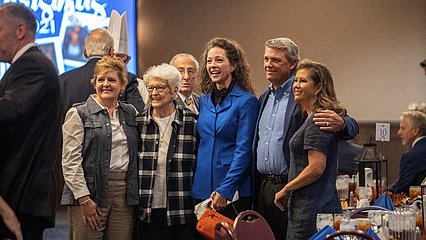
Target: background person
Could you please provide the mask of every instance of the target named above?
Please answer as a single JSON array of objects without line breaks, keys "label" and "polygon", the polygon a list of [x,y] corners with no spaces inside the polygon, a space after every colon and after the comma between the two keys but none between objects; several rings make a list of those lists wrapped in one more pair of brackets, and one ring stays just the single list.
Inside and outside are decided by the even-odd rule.
[{"label": "background person", "polygon": [[175,101],[181,82],[181,76],[178,70],[173,66],[163,63],[163,64],[149,68],[143,78],[149,94],[151,105],[144,112],[137,116],[138,127],[140,130],[142,142],[142,149],[139,155],[139,169],[140,203],[138,211],[138,225],[140,225],[140,238],[164,240],[173,239],[194,239],[196,219],[194,213],[194,203],[189,194],[192,185],[196,158],[197,141],[196,136],[196,115]]},{"label": "background person", "polygon": [[61,203],[67,205],[70,239],[132,239],[134,206],[139,203],[137,188],[137,154],[139,139],[135,120],[136,110],[132,105],[123,103],[118,100],[119,93],[124,90],[127,82],[126,69],[124,62],[112,56],[106,56],[96,63],[92,83],[97,93],[89,96],[86,102],[73,107],[67,112],[63,126],[63,145],[62,162],[65,184]]},{"label": "background person", "polygon": [[179,104],[191,110],[198,115],[199,112],[199,95],[194,92],[193,91],[196,83],[196,79],[198,75],[199,68],[199,64],[197,60],[192,55],[185,53],[181,53],[176,55],[171,59],[170,64],[176,67],[179,71],[181,75],[181,79],[182,85],[175,100]]},{"label": "background person", "polygon": [[259,109],[252,85],[251,72],[245,53],[238,43],[230,39],[222,38],[214,38],[208,42],[202,54],[200,84],[203,94],[200,98],[200,113],[197,125],[200,141],[194,182],[191,195],[199,202],[212,197],[212,207],[233,219],[237,216],[233,207],[227,208],[227,201],[232,201],[237,191],[239,198],[233,205],[238,212],[251,208],[252,188],[252,179],[250,171],[252,153],[251,148],[256,118]]},{"label": "background person", "polygon": [[420,104],[410,104],[407,111],[402,113],[400,120],[400,127],[397,134],[400,136],[403,146],[407,148],[408,150],[402,154],[400,162],[399,178],[389,187],[389,191],[395,194],[405,192],[408,197],[410,186],[420,186],[423,180],[426,176],[426,103],[422,103]]},{"label": "background person", "polygon": [[[24,240],[42,239],[45,228],[54,227],[55,213],[55,182],[53,172],[53,163],[59,156],[61,138],[60,131],[62,116],[62,100],[57,72],[53,64],[41,51],[34,42],[37,23],[32,11],[23,5],[15,3],[0,4],[0,62],[6,62],[12,64],[0,82],[0,195],[10,206],[14,211],[20,223]],[[14,234],[8,230],[0,219],[0,239],[7,238],[13,238]]]},{"label": "background person", "polygon": [[293,90],[295,101],[300,105],[302,112],[307,118],[300,128],[293,134],[289,144],[291,153],[289,175],[289,182],[276,194],[274,203],[283,210],[282,201],[289,197],[288,208],[289,214],[287,234],[287,239],[309,239],[316,231],[316,213],[341,213],[342,209],[336,187],[337,163],[337,132],[323,131],[313,121],[314,113],[320,110],[329,109],[341,116],[345,115],[346,111],[337,100],[331,75],[328,69],[321,64],[305,59],[300,62],[294,79]]},{"label": "background person", "polygon": [[[93,77],[95,65],[103,56],[114,55],[114,41],[108,30],[102,28],[98,28],[93,30],[86,36],[84,50],[84,56],[89,59],[86,64],[78,68],[71,70],[60,75],[60,80],[65,99],[64,112],[65,113],[76,103],[81,103],[87,100],[90,95],[95,93],[91,80]],[[139,112],[143,111],[145,104],[143,100],[141,92],[138,89],[138,83],[136,75],[127,73],[127,83],[126,88],[119,97],[121,101],[124,101],[133,105]]]}]

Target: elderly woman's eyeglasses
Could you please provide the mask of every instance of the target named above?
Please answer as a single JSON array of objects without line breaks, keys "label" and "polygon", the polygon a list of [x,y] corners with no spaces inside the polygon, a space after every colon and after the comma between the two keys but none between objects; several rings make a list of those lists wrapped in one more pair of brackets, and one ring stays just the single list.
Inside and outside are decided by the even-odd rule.
[{"label": "elderly woman's eyeglasses", "polygon": [[155,90],[154,89],[158,92],[160,93],[167,88],[169,88],[169,86],[167,85],[149,85],[147,86],[146,87],[147,91],[150,93],[151,93]]}]

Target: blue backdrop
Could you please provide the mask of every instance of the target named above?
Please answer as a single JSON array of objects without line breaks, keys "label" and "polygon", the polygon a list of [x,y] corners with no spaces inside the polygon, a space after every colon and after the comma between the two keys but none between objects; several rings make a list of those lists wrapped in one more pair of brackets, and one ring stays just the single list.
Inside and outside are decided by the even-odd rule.
[{"label": "blue backdrop", "polygon": [[[36,17],[38,26],[37,31],[36,42],[42,50],[52,61],[57,67],[59,74],[84,64],[87,60],[83,54],[84,39],[89,31],[99,27],[108,27],[110,14],[113,9],[117,10],[121,15],[125,10],[127,13],[129,54],[132,58],[128,65],[128,70],[136,74],[136,5],[136,0],[125,0],[121,1],[117,0],[0,0],[0,4],[11,2],[17,2],[23,4],[31,9],[34,13]],[[7,63],[0,63],[0,78],[8,67]]]}]

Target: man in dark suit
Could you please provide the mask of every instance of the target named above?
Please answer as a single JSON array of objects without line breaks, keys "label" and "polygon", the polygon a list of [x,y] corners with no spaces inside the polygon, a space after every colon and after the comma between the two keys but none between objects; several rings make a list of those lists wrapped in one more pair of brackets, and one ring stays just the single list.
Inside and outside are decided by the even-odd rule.
[{"label": "man in dark suit", "polygon": [[199,95],[193,92],[194,87],[196,83],[196,80],[199,68],[199,64],[197,60],[192,55],[185,53],[181,53],[176,55],[171,59],[170,64],[174,66],[178,69],[181,74],[182,80],[182,85],[180,89],[178,94],[175,99],[177,103],[191,110],[198,115],[199,111]]},{"label": "man in dark suit", "polygon": [[[264,65],[267,80],[271,82],[270,87],[259,97],[260,109],[257,121],[253,144],[254,168],[254,208],[267,220],[273,231],[276,239],[285,239],[287,227],[287,208],[283,212],[275,206],[274,201],[276,193],[283,188],[287,181],[290,159],[289,140],[302,124],[304,120],[294,98],[292,86],[299,59],[299,53],[298,46],[291,40],[287,38],[276,38],[268,40],[265,44]],[[355,120],[346,116],[342,118],[333,111],[326,110],[315,114],[314,123],[320,126],[320,130],[339,132],[343,140],[354,138],[358,132],[358,126]]]},{"label": "man in dark suit", "polygon": [[[53,163],[59,156],[61,138],[62,100],[57,72],[53,64],[34,43],[37,23],[35,18],[31,11],[23,5],[14,3],[8,3],[0,6],[0,61],[11,63],[10,67],[0,82],[0,195],[11,207],[15,212],[20,222],[24,239],[42,239],[45,228],[54,227],[55,211],[55,184],[53,174]],[[13,237],[12,233],[6,229],[4,223],[0,220],[0,239]]]},{"label": "man in dark suit", "polygon": [[389,190],[395,194],[404,192],[408,195],[410,186],[420,186],[420,185],[426,176],[426,103],[410,105],[408,111],[402,113],[398,134],[402,140],[402,144],[409,150],[401,155],[399,178],[388,188]]},{"label": "man in dark suit", "polygon": [[[89,60],[85,65],[62,74],[60,77],[61,86],[63,90],[65,102],[64,111],[64,115],[74,103],[78,103],[85,102],[90,95],[95,93],[95,90],[90,81],[93,77],[95,65],[103,56],[114,54],[114,41],[108,30],[101,28],[97,28],[90,32],[85,39],[84,54]],[[138,88],[139,83],[137,79],[136,75],[128,72],[128,83],[125,90],[119,100],[121,100],[131,104],[141,113],[145,105],[140,91]],[[147,90],[143,89],[141,90],[145,91]]]}]

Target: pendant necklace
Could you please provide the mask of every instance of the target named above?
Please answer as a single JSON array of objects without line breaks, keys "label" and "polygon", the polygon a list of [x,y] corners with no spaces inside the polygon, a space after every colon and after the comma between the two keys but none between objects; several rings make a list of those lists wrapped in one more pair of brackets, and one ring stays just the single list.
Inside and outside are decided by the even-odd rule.
[{"label": "pendant necklace", "polygon": [[160,144],[164,142],[164,136],[166,132],[169,125],[171,119],[173,115],[173,113],[172,113],[169,118],[165,127],[162,134],[160,136]]}]

